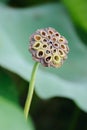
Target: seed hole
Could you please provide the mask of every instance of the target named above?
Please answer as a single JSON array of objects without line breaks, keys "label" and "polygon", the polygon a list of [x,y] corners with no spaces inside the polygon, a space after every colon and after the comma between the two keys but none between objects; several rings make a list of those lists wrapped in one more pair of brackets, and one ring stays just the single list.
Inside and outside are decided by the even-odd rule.
[{"label": "seed hole", "polygon": [[53,40],[54,43],[56,40],[55,36],[52,40]]},{"label": "seed hole", "polygon": [[54,58],[57,62],[59,60],[59,56],[55,56]]},{"label": "seed hole", "polygon": [[53,48],[51,44],[50,49],[52,49]]},{"label": "seed hole", "polygon": [[43,39],[43,42],[47,42],[47,39]]},{"label": "seed hole", "polygon": [[46,59],[47,63],[48,62],[51,60],[51,56],[48,56]]},{"label": "seed hole", "polygon": [[35,46],[37,49],[40,45],[40,43],[37,43]]},{"label": "seed hole", "polygon": [[40,35],[36,35],[35,34],[34,39],[38,41],[42,39],[41,38]]},{"label": "seed hole", "polygon": [[38,55],[41,57],[42,55],[43,57],[43,51],[39,51]]},{"label": "seed hole", "polygon": [[51,44],[52,44],[52,41],[48,42]]},{"label": "seed hole", "polygon": [[65,46],[63,45],[60,46],[62,47],[60,48],[65,49]]},{"label": "seed hole", "polygon": [[55,49],[54,48],[53,53],[56,53],[58,51]]},{"label": "seed hole", "polygon": [[50,30],[49,29],[49,34],[53,35],[52,34],[54,33]]},{"label": "seed hole", "polygon": [[38,49],[41,47],[41,42],[35,42],[32,47],[32,48],[37,50]]},{"label": "seed hole", "polygon": [[59,36],[59,34],[57,33],[54,35]]},{"label": "seed hole", "polygon": [[50,52],[50,50],[46,50],[46,53],[49,54]]},{"label": "seed hole", "polygon": [[47,46],[48,45],[43,45],[43,48],[46,48]]},{"label": "seed hole", "polygon": [[64,40],[61,38],[58,40],[61,42]]},{"label": "seed hole", "polygon": [[45,36],[46,36],[46,34],[43,30],[42,32],[42,35]]},{"label": "seed hole", "polygon": [[64,55],[63,54],[62,50],[59,50],[60,55]]},{"label": "seed hole", "polygon": [[40,58],[44,56],[44,51],[40,49],[40,50],[37,51],[37,57]]},{"label": "seed hole", "polygon": [[57,42],[52,45],[56,48],[60,47],[59,46],[59,44]]},{"label": "seed hole", "polygon": [[51,39],[51,36],[48,35],[48,39]]},{"label": "seed hole", "polygon": [[58,44],[57,43],[53,44],[57,47],[58,47]]}]

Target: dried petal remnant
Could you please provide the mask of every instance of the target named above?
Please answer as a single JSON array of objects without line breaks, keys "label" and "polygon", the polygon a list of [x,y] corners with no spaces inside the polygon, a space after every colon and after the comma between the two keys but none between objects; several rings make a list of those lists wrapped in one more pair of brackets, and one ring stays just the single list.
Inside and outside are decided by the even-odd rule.
[{"label": "dried petal remnant", "polygon": [[65,59],[67,59],[67,55],[69,51],[68,43],[66,39],[64,38],[66,37],[61,36],[59,32],[57,32],[54,28],[50,27],[43,29],[41,29],[37,30],[30,38],[30,40],[29,49],[32,54],[33,59],[38,62],[40,62],[43,66],[48,67],[57,67],[55,68],[61,67]]}]

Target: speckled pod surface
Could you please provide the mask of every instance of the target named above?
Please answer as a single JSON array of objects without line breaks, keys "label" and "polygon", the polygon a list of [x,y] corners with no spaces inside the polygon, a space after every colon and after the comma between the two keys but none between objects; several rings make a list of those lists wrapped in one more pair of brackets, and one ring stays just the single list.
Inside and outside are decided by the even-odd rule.
[{"label": "speckled pod surface", "polygon": [[29,50],[32,54],[33,59],[38,62],[40,62],[43,66],[48,67],[54,67],[56,68],[61,67],[62,63],[63,65],[64,60],[68,59],[67,58],[67,55],[69,51],[68,42],[65,38],[66,37],[61,36],[59,32],[57,32],[54,28],[50,27],[43,29],[38,29],[35,33],[31,35],[29,43]]}]

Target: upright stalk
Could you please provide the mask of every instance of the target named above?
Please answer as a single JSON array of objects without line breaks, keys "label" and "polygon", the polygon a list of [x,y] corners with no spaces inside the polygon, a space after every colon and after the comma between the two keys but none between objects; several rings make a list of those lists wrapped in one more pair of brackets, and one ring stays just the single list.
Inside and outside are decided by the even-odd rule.
[{"label": "upright stalk", "polygon": [[34,65],[31,76],[31,80],[30,81],[28,93],[27,98],[25,103],[24,112],[26,119],[28,118],[28,115],[30,108],[33,95],[34,89],[35,80],[36,74],[39,64],[37,61]]},{"label": "upright stalk", "polygon": [[80,110],[76,105],[76,107],[73,114],[71,122],[69,128],[69,130],[75,130],[76,128],[77,123],[80,115]]}]

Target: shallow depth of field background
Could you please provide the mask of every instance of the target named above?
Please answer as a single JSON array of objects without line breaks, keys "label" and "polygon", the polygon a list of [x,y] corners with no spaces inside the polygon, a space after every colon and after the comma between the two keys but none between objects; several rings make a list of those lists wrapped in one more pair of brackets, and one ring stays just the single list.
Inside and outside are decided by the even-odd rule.
[{"label": "shallow depth of field background", "polygon": [[[87,0],[27,0],[0,0],[0,130],[87,130]],[[29,37],[33,32],[39,28],[44,28],[51,26],[57,30],[63,35],[64,35],[69,42],[70,51],[68,59],[60,69],[50,68],[45,68],[40,65],[36,78],[35,89],[28,122],[26,122],[23,112],[23,109],[27,94],[28,88],[28,82],[30,81],[31,71],[34,64],[31,55],[28,51]]]}]

